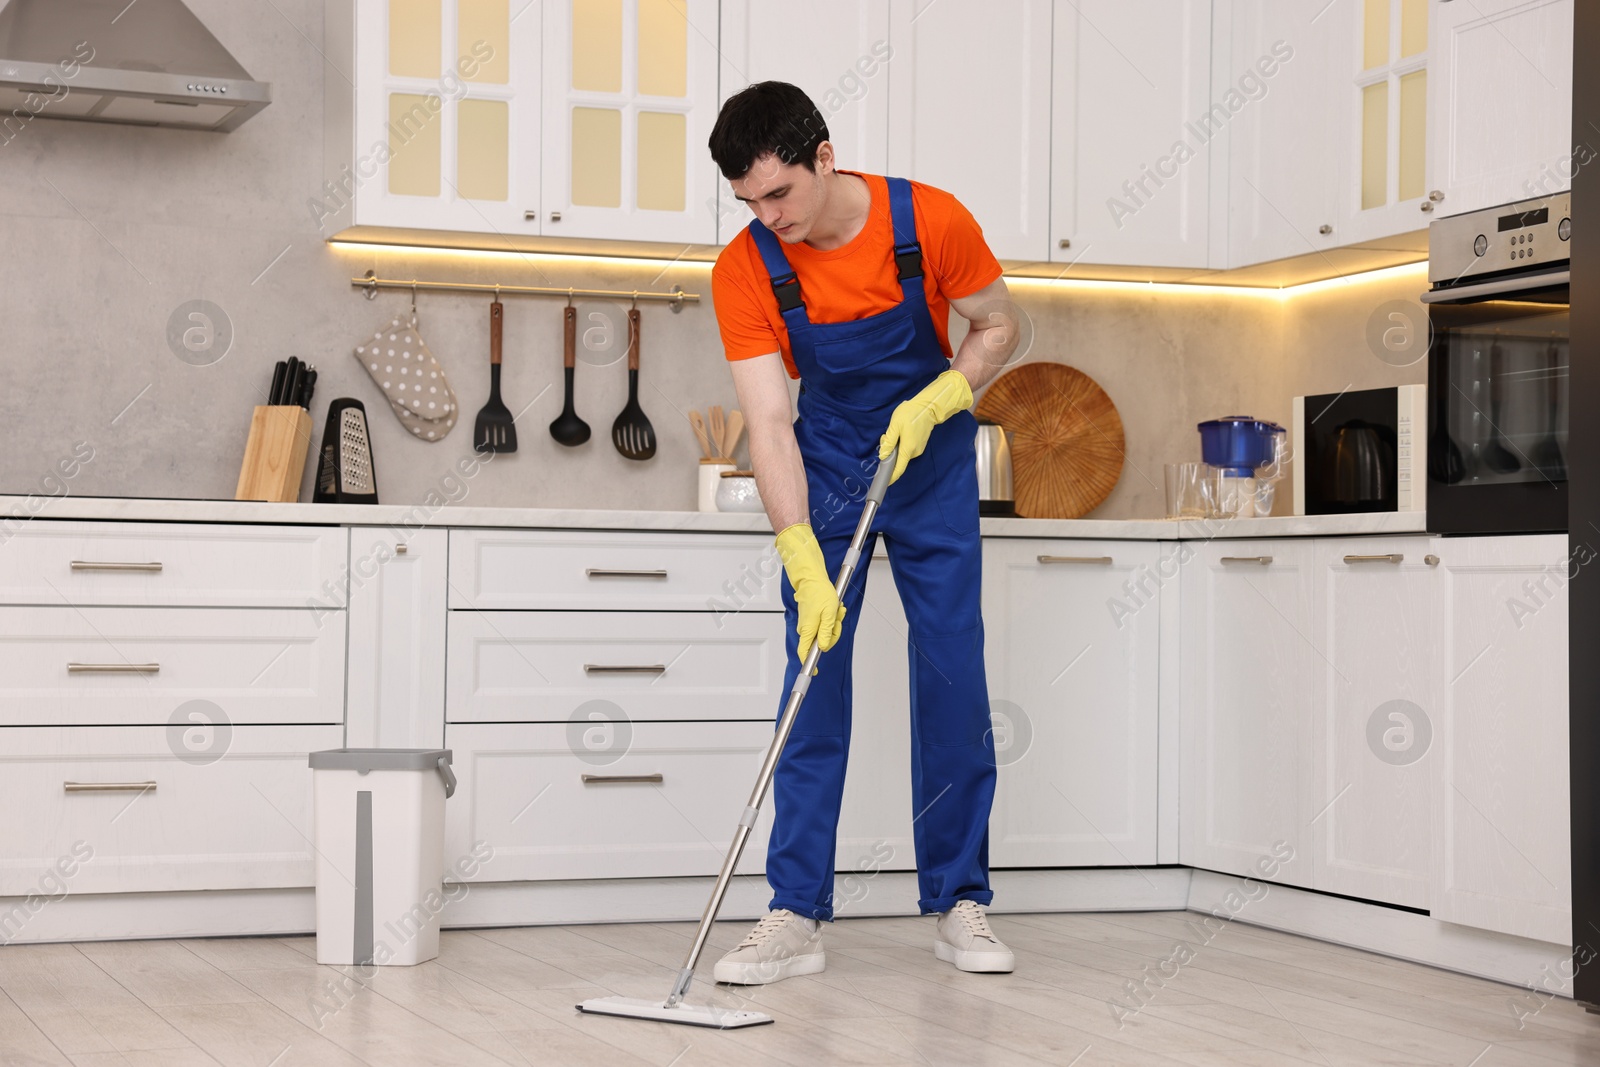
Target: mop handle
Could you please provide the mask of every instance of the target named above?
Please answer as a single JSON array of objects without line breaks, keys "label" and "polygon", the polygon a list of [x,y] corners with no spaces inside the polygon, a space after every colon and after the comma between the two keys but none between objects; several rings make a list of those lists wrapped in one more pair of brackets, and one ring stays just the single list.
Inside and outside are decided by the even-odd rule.
[{"label": "mop handle", "polygon": [[[753,828],[775,772],[777,762],[790,734],[821,653],[820,644],[814,643],[798,674],[746,807],[742,815],[683,967],[664,1006],[669,1008],[677,1005],[688,991],[698,959],[701,954],[749,835]],[[898,447],[880,462],[868,491],[861,516],[844,558],[836,583],[836,593],[841,602],[856,569],[874,517],[884,498],[897,456]]]}]

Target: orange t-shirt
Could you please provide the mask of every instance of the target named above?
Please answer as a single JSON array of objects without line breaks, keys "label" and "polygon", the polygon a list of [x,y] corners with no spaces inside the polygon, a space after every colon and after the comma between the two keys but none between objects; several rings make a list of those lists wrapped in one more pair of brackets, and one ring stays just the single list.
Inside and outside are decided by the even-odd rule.
[{"label": "orange t-shirt", "polygon": [[[886,177],[841,169],[841,174],[855,174],[868,182],[872,210],[862,230],[844,246],[820,251],[803,242],[784,245],[784,251],[797,277],[809,320],[814,323],[834,323],[857,320],[893,307],[901,301],[901,289],[893,257],[893,235]],[[950,193],[912,180],[911,184],[917,236],[921,246],[924,290],[935,330],[947,359],[952,356],[947,333],[950,300],[967,297],[1000,277],[1002,270],[971,213]],[[779,351],[791,377],[800,377],[792,358],[788,336],[760,252],[747,227],[721,251],[712,273],[712,296],[727,360],[741,360]]]}]

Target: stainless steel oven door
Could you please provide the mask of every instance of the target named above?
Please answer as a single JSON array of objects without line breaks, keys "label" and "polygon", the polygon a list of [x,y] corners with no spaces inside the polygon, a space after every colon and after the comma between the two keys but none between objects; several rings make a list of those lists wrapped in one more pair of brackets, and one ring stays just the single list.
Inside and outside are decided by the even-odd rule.
[{"label": "stainless steel oven door", "polygon": [[1430,531],[1449,534],[1563,532],[1567,529],[1566,478],[1569,414],[1569,342],[1570,274],[1560,270],[1436,290],[1423,296],[1430,313],[1427,525]]}]

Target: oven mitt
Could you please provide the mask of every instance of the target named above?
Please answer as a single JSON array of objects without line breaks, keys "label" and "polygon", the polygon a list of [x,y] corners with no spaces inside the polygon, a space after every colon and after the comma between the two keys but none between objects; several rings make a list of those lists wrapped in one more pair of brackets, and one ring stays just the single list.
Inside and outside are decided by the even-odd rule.
[{"label": "oven mitt", "polygon": [[406,317],[396,317],[375,331],[372,337],[356,347],[353,353],[385,395],[402,426],[419,439],[432,442],[442,440],[455,425],[459,413],[456,397],[439,363],[417,333],[417,319],[414,313]]}]

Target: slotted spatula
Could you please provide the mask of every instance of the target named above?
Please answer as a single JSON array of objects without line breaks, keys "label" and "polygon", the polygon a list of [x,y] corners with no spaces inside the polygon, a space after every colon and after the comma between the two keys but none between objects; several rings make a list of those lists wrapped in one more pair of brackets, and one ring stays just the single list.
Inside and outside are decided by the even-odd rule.
[{"label": "slotted spatula", "polygon": [[511,453],[518,449],[513,415],[502,401],[500,392],[503,330],[503,306],[497,298],[490,306],[491,391],[488,400],[477,416],[474,437],[474,447],[477,452],[498,453]]},{"label": "slotted spatula", "polygon": [[635,460],[649,460],[656,453],[656,437],[651,424],[638,402],[638,386],[640,339],[639,335],[640,313],[636,308],[628,312],[629,328],[628,366],[629,372],[629,395],[627,404],[614,422],[612,433],[615,446],[624,457]]}]

